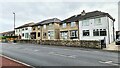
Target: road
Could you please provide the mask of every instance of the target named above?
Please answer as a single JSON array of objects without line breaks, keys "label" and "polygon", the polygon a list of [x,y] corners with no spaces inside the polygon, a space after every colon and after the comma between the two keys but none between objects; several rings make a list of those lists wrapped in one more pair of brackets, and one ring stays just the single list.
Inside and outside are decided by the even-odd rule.
[{"label": "road", "polygon": [[21,44],[15,43],[17,44],[11,43],[0,43],[0,48],[1,46],[0,51],[1,53],[12,58],[28,64],[34,66],[118,66],[118,53],[114,52],[110,52],[94,49],[78,48],[72,47],[56,46],[45,45],[33,44]]}]

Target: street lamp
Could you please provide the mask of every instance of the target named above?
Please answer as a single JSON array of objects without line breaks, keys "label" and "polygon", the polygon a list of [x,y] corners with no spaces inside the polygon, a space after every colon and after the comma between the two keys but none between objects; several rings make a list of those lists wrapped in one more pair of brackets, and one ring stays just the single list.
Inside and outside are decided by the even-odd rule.
[{"label": "street lamp", "polygon": [[14,37],[15,35],[15,13],[13,11],[14,17]]}]

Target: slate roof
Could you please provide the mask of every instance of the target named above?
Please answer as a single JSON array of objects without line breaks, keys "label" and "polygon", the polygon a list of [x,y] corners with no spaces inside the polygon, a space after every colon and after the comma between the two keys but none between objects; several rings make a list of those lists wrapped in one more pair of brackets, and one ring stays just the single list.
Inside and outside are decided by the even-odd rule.
[{"label": "slate roof", "polygon": [[8,32],[4,32],[0,33],[0,34],[4,35],[2,34],[14,34],[14,31],[6,31]]},{"label": "slate roof", "polygon": [[54,22],[59,23],[61,22],[61,20],[57,18],[54,18],[50,19],[44,20],[33,25],[31,26],[35,26],[42,25],[52,23]]},{"label": "slate roof", "polygon": [[99,11],[94,11],[92,12],[85,13],[85,15],[80,15],[82,14],[75,15],[69,18],[62,21],[63,22],[73,22],[81,20],[93,18],[100,17],[107,16],[114,21],[116,20],[114,19],[107,13]]},{"label": "slate roof", "polygon": [[17,29],[27,27],[32,27],[30,26],[34,25],[33,21],[32,23],[28,23],[23,25],[16,28],[14,29]]}]

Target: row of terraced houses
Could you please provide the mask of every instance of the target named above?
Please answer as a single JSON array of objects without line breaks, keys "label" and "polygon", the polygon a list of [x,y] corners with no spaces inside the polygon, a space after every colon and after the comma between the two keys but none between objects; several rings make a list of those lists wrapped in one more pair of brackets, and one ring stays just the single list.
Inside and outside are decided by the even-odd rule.
[{"label": "row of terraced houses", "polygon": [[56,18],[49,19],[41,21],[41,22],[36,23],[30,22],[32,23],[25,24],[16,28],[15,29],[15,35],[18,36],[18,39],[22,39],[31,40],[29,39],[38,40],[105,40],[103,41],[107,44],[109,44],[115,40],[114,31],[114,23],[115,19],[107,13],[99,11],[97,11],[87,12],[87,13],[83,10],[80,14],[72,16],[66,19],[61,21],[60,19]]}]

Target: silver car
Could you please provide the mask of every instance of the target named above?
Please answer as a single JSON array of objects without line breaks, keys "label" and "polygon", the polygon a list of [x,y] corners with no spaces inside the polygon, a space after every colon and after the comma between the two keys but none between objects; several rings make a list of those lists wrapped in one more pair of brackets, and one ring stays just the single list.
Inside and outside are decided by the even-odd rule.
[{"label": "silver car", "polygon": [[116,45],[120,45],[120,35],[116,41],[115,40]]}]

